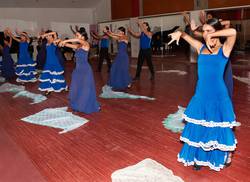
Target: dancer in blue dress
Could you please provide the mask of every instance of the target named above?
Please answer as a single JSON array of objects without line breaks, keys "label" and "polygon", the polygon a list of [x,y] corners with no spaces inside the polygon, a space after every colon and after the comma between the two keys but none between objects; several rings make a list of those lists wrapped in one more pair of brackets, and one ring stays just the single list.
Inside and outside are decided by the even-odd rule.
[{"label": "dancer in blue dress", "polygon": [[[87,33],[84,31],[80,31],[75,34],[76,38],[63,41],[58,45],[63,46],[64,46],[75,49],[76,66],[72,74],[72,76],[69,93],[70,107],[71,107],[73,111],[77,111],[82,112],[88,114],[95,112],[98,112],[100,109],[100,105],[97,100],[96,95],[95,83],[92,70],[91,67],[88,62],[89,43],[87,41]],[[73,43],[79,43],[77,44],[71,44]]]},{"label": "dancer in blue dress", "polygon": [[[224,73],[224,79],[226,86],[227,87],[230,98],[232,98],[233,94],[233,74],[232,70],[231,61],[229,60],[226,66]],[[194,35],[200,37],[202,37],[202,32],[198,31],[199,26],[195,25],[195,23],[194,21],[190,21],[189,16],[185,13],[184,12],[184,17],[187,22],[189,22],[191,29],[192,30]],[[205,12],[206,11],[200,11],[200,18],[199,18],[201,23],[203,24],[208,20],[213,18],[213,16],[211,13],[207,13],[207,16]],[[230,20],[225,20],[219,19],[220,22],[224,29],[230,28],[230,24],[231,24]]]},{"label": "dancer in blue dress", "polygon": [[12,44],[12,38],[8,35],[7,35],[5,31],[4,42],[3,52],[2,61],[2,65],[1,69],[2,71],[2,75],[7,81],[14,77],[15,77],[15,73],[14,62],[10,54],[10,48]]},{"label": "dancer in blue dress", "polygon": [[57,47],[54,42],[56,39],[56,33],[51,31],[46,31],[46,34],[42,35],[42,37],[46,37],[47,41],[46,52],[46,61],[41,75],[39,81],[41,82],[39,86],[39,90],[41,91],[45,91],[47,95],[52,92],[60,92],[64,90],[67,90],[67,87],[65,79],[63,75],[64,71],[61,65],[57,56],[56,51]]},{"label": "dancer in blue dress", "polygon": [[118,40],[118,52],[116,57],[113,63],[112,64],[111,70],[108,82],[108,85],[113,88],[111,89],[120,90],[125,89],[131,86],[131,81],[132,81],[131,77],[129,73],[129,58],[127,52],[128,37],[126,36],[124,27],[119,27],[118,30],[118,34],[115,34],[109,31],[106,31],[105,33],[114,39]]},{"label": "dancer in blue dress", "polygon": [[[236,149],[236,140],[232,128],[237,126],[234,113],[232,102],[228,93],[223,77],[224,70],[236,39],[236,33],[235,29],[230,28],[222,30],[222,25],[218,19],[210,19],[203,27],[203,37],[207,45],[203,45],[200,41],[194,39],[185,33],[178,31],[171,34],[170,35],[172,39],[169,44],[176,40],[178,45],[180,37],[181,37],[197,50],[199,55],[198,60],[198,80],[195,93],[190,102],[183,116],[186,121],[187,122],[180,138],[180,140],[184,142],[182,149],[178,155],[178,161],[184,163],[185,166],[194,165],[194,169],[198,170],[202,166],[207,166],[214,170],[219,171],[226,166],[230,165],[231,163],[232,152]],[[220,38],[225,37],[226,39],[225,43],[221,44]]]},{"label": "dancer in blue dress", "polygon": [[12,33],[10,29],[7,29],[8,34],[15,40],[18,42],[19,42],[19,55],[16,67],[16,75],[18,75],[18,78],[15,80],[18,82],[24,83],[25,82],[36,82],[37,80],[35,76],[36,73],[35,68],[36,64],[31,57],[29,52],[28,49],[29,44],[30,40],[28,35],[26,32],[22,32],[16,31],[17,35],[21,36],[20,37],[20,38],[15,37]]}]

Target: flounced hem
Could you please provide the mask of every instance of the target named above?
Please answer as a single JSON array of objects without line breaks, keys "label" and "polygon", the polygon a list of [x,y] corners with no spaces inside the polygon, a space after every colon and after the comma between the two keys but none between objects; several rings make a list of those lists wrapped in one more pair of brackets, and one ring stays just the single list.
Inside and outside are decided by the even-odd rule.
[{"label": "flounced hem", "polygon": [[44,73],[48,73],[52,75],[61,75],[65,72],[63,71],[59,72],[47,70],[43,70],[42,73],[43,74]]},{"label": "flounced hem", "polygon": [[64,83],[67,81],[63,80],[53,79],[54,80],[48,79],[39,79],[40,82],[50,82],[51,84],[58,83]]},{"label": "flounced hem", "polygon": [[16,65],[17,69],[19,67],[31,67],[36,66],[36,63],[32,63],[34,64],[20,64]]},{"label": "flounced hem", "polygon": [[190,141],[190,140],[186,138],[181,136],[180,139],[182,141],[186,143],[191,146],[199,148],[201,147],[204,151],[209,151],[217,149],[223,151],[234,151],[236,148],[237,141],[235,138],[235,144],[231,146],[223,145],[225,144],[220,144],[216,141],[210,141],[205,143],[201,142],[196,142]]},{"label": "flounced hem", "polygon": [[37,88],[41,91],[54,92],[60,92],[64,90],[67,91],[68,89],[67,85],[66,87],[58,89],[58,90],[53,89],[55,88],[49,87],[51,88],[47,88],[41,89],[43,88]]},{"label": "flounced hem", "polygon": [[32,71],[28,73],[22,73],[24,72],[16,73],[18,72],[14,73],[19,76],[30,76],[31,74],[36,75],[38,73],[36,71]]},{"label": "flounced hem", "polygon": [[220,164],[217,168],[217,166],[215,166],[209,162],[201,161],[200,161],[196,159],[193,160],[195,161],[189,162],[185,161],[185,159],[179,157],[179,154],[178,157],[177,161],[179,162],[181,162],[185,165],[183,166],[190,166],[196,164],[202,166],[206,166],[213,170],[218,171],[219,171],[224,168],[224,165]]},{"label": "flounced hem", "polygon": [[23,80],[19,78],[18,79],[17,77],[16,82],[36,82],[37,80],[38,79],[34,78],[30,80]]},{"label": "flounced hem", "polygon": [[240,124],[242,123],[234,121],[230,122],[226,121],[220,122],[209,121],[209,122],[205,120],[199,120],[191,118],[190,119],[187,115],[183,114],[183,116],[182,116],[184,120],[190,123],[191,123],[204,126],[207,127],[221,127],[228,128],[226,127],[232,128],[238,126],[242,125]]}]

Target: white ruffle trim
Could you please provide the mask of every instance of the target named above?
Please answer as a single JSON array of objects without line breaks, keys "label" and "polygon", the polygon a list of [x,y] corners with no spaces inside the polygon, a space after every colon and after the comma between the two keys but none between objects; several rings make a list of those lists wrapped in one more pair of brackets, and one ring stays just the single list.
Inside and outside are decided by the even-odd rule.
[{"label": "white ruffle trim", "polygon": [[16,82],[36,82],[37,80],[38,79],[34,78],[30,80],[23,80],[19,78],[18,79],[17,77]]},{"label": "white ruffle trim", "polygon": [[68,89],[67,85],[66,87],[61,88],[57,90],[55,90],[55,89],[51,87],[42,89],[42,88],[39,87],[38,89],[41,91],[53,92],[51,91],[56,92],[60,92],[64,90],[67,91]]},{"label": "white ruffle trim", "polygon": [[239,122],[234,121],[230,122],[225,121],[223,122],[219,122],[209,121],[209,122],[205,120],[199,120],[191,118],[190,119],[187,115],[183,114],[182,118],[186,121],[190,123],[191,123],[204,126],[207,127],[227,127],[232,128],[236,126],[240,126],[242,124]]},{"label": "white ruffle trim", "polygon": [[228,146],[223,144],[219,144],[218,141],[210,141],[206,143],[200,142],[199,143],[191,141],[188,139],[181,136],[180,135],[180,140],[186,143],[191,146],[197,147],[197,148],[201,147],[204,151],[209,151],[213,150],[218,149],[222,151],[234,151],[236,148],[237,141],[235,138],[235,144],[231,146]]},{"label": "white ruffle trim", "polygon": [[38,73],[35,71],[31,71],[28,73],[23,73],[23,71],[19,73],[16,73],[16,75],[20,76],[24,76],[22,75],[26,76],[30,76],[31,74],[36,75]]},{"label": "white ruffle trim", "polygon": [[64,73],[64,71],[59,72],[47,70],[43,70],[42,73],[43,74],[44,73],[48,73],[52,75],[60,75]]},{"label": "white ruffle trim", "polygon": [[177,157],[178,157],[177,161],[180,162],[181,162],[185,165],[183,166],[190,166],[196,164],[200,166],[206,166],[210,168],[211,169],[216,170],[214,171],[219,171],[224,168],[224,165],[221,164],[217,167],[210,163],[211,162],[200,161],[196,159],[193,160],[195,161],[189,162],[185,161],[185,159],[179,157],[179,153]]},{"label": "white ruffle trim", "polygon": [[53,79],[54,80],[48,79],[39,79],[40,82],[50,82],[51,84],[58,83],[62,83],[67,82],[65,80]]},{"label": "white ruffle trim", "polygon": [[32,66],[32,67],[37,65],[35,64],[37,63],[32,63],[34,64],[19,64],[15,66],[18,67],[27,67]]}]

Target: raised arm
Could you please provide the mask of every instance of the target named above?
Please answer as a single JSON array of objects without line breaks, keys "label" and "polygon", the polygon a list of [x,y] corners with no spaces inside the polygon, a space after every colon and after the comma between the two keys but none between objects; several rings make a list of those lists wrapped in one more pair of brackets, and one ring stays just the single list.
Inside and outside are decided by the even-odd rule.
[{"label": "raised arm", "polygon": [[202,43],[199,41],[193,38],[184,32],[180,31],[177,31],[168,35],[171,37],[171,41],[168,44],[168,45],[175,41],[176,41],[177,45],[179,45],[179,41],[181,37],[182,38],[186,41],[193,47],[195,48],[198,53],[200,53],[200,49],[202,48]]},{"label": "raised arm", "polygon": [[78,49],[79,47],[79,45],[71,44],[75,42],[75,43],[79,43],[81,44],[83,49],[87,51],[88,51],[90,47],[88,42],[80,39],[70,39],[62,41],[59,43],[59,46],[64,47],[68,47],[74,49]]},{"label": "raised arm", "polygon": [[132,30],[129,26],[127,29],[128,33],[130,33],[133,37],[138,38],[140,37],[141,33],[140,32],[136,32],[132,31]]},{"label": "raised arm", "polygon": [[[227,28],[229,29],[224,29],[219,31],[213,32],[215,33],[208,34],[208,44],[212,38],[217,37],[226,37],[226,41],[224,43],[223,48],[223,52],[225,56],[229,57],[235,43],[236,39],[236,34],[237,34],[236,30],[232,28]],[[207,46],[210,50],[210,46],[208,45]]]},{"label": "raised arm", "polygon": [[231,24],[230,20],[221,20],[220,18],[220,21],[221,25],[225,28],[230,28],[230,22]]},{"label": "raised arm", "polygon": [[143,23],[142,21],[138,21],[138,24],[141,30],[150,38],[152,38],[153,33],[144,28]]},{"label": "raised arm", "polygon": [[76,32],[73,28],[71,24],[70,27],[70,28],[74,35]]},{"label": "raised arm", "polygon": [[90,32],[90,35],[95,39],[100,40],[101,38],[101,37],[92,32]]},{"label": "raised arm", "polygon": [[105,30],[104,33],[110,37],[116,40],[119,40],[121,38],[119,37],[123,37],[121,35],[113,33],[114,32],[108,31]]},{"label": "raised arm", "polygon": [[46,33],[40,36],[43,38],[45,38],[47,36],[54,35],[54,38],[57,39],[57,37],[56,32],[48,32],[50,33]]},{"label": "raised arm", "polygon": [[16,41],[19,42],[21,42],[21,39],[14,36],[10,29],[7,29],[7,31],[8,35]]}]

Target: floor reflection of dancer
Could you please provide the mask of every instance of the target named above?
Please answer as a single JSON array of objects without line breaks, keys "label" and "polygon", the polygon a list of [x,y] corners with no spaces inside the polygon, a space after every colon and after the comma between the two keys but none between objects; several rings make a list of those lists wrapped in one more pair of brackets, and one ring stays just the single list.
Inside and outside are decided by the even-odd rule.
[{"label": "floor reflection of dancer", "polygon": [[[96,39],[99,40],[100,40],[100,44],[99,57],[99,61],[97,71],[100,72],[101,72],[104,59],[106,60],[108,68],[108,72],[110,72],[111,65],[111,61],[109,53],[109,36],[104,33],[103,35],[98,35],[93,32],[91,32],[91,36]],[[109,31],[109,27],[107,26],[106,25],[103,31],[105,32]]]},{"label": "floor reflection of dancer", "polygon": [[53,32],[49,30],[42,35],[42,38],[46,38],[47,39],[46,52],[46,61],[44,67],[44,68],[39,79],[40,83],[39,88],[40,91],[45,91],[47,96],[49,93],[53,92],[60,92],[64,90],[67,90],[67,87],[65,79],[63,75],[64,71],[56,53],[57,46],[56,45],[55,46],[57,37],[56,32]]},{"label": "floor reflection of dancer", "polygon": [[[236,30],[231,28],[223,29],[219,20],[214,18],[207,21],[207,23],[203,25],[203,37],[205,41],[205,45],[183,32],[178,31],[169,35],[172,39],[170,43],[176,40],[178,44],[181,37],[197,50],[198,54],[198,80],[195,94],[192,98],[187,108],[184,113],[184,118],[187,122],[180,138],[180,140],[184,142],[182,149],[178,155],[178,160],[188,166],[190,165],[194,165],[194,169],[199,170],[201,166],[207,166],[214,170],[219,171],[226,166],[230,166],[231,162],[232,153],[236,148],[236,140],[232,128],[236,125],[232,102],[228,93],[223,77],[224,70],[236,39]],[[223,37],[227,38],[223,45],[220,40]]]},{"label": "floor reflection of dancer", "polygon": [[10,29],[7,29],[7,31],[10,37],[11,37],[18,42],[19,42],[19,55],[16,67],[16,73],[18,76],[19,77],[15,80],[18,82],[24,83],[25,82],[36,82],[37,80],[35,77],[36,71],[35,73],[35,68],[36,64],[31,57],[29,52],[28,50],[30,39],[27,33],[25,32],[20,32],[16,30],[16,34],[20,36],[20,38],[15,37],[12,33]]},{"label": "floor reflection of dancer", "polygon": [[111,37],[116,40],[118,40],[118,52],[112,65],[108,83],[108,85],[112,87],[112,89],[126,89],[126,88],[131,86],[131,77],[129,73],[129,59],[127,51],[128,37],[126,34],[126,31],[124,27],[119,27],[118,29],[118,33],[116,34],[109,31],[104,32]]},{"label": "floor reflection of dancer", "polygon": [[138,25],[141,31],[142,32],[134,32],[130,29],[132,28],[128,28],[128,32],[133,36],[140,39],[140,49],[138,57],[137,67],[136,74],[134,80],[139,80],[140,78],[141,71],[143,64],[145,58],[147,62],[147,64],[151,73],[151,80],[154,80],[154,69],[152,61],[152,52],[151,47],[152,31],[151,33],[149,25],[147,22],[143,22],[139,20],[137,21]]},{"label": "floor reflection of dancer", "polygon": [[[88,62],[88,54],[90,47],[88,42],[87,41],[88,37],[86,31],[78,31],[80,32],[76,32],[75,37],[77,38],[63,41],[58,45],[67,47],[75,49],[76,66],[72,74],[72,76],[69,94],[70,103],[70,107],[71,107],[73,111],[77,111],[82,112],[88,114],[95,112],[97,112],[100,110],[100,106],[97,100],[96,95],[95,83],[92,70],[91,67]],[[79,43],[77,44],[72,44],[74,43]]]}]

